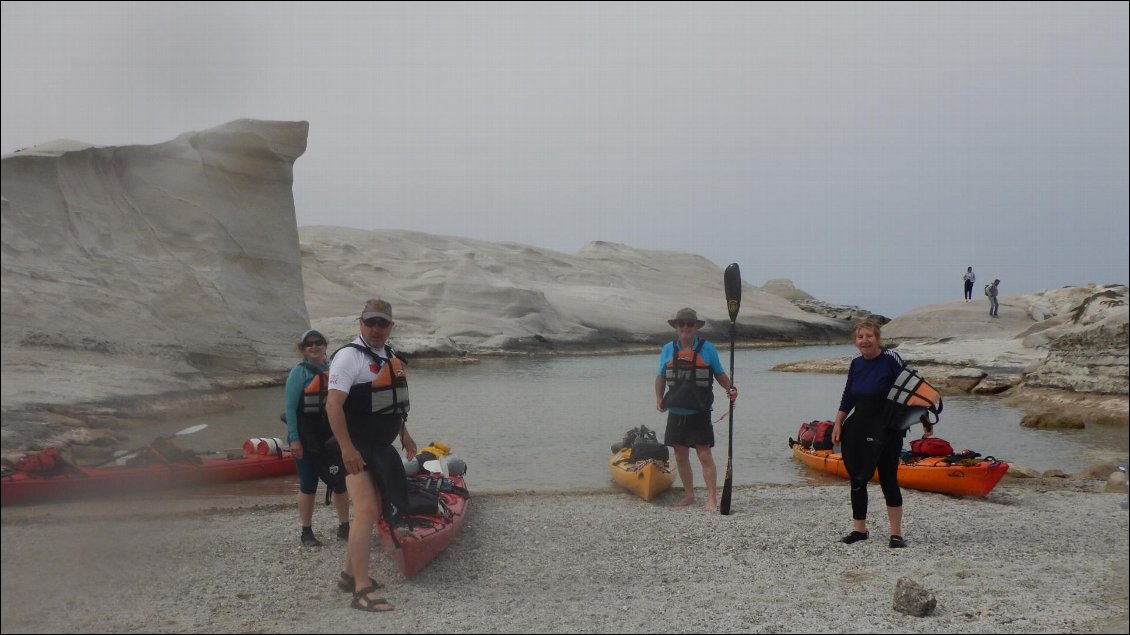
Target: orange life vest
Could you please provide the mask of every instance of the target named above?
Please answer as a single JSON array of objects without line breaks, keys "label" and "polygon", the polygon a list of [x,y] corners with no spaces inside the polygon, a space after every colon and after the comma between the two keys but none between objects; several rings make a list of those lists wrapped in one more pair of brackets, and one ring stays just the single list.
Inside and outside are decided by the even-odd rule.
[{"label": "orange life vest", "polygon": [[389,415],[406,417],[410,409],[406,364],[386,345],[387,360],[380,358],[369,349],[355,344],[346,345],[361,350],[370,356],[379,367],[376,378],[368,383],[354,385],[350,390],[347,399],[347,414],[382,416]]},{"label": "orange life vest", "polygon": [[664,407],[688,409],[700,411],[708,411],[713,402],[713,370],[700,353],[706,340],[700,339],[696,347],[683,351],[676,340],[673,344],[673,355],[666,365],[664,372],[668,391],[663,400]]}]

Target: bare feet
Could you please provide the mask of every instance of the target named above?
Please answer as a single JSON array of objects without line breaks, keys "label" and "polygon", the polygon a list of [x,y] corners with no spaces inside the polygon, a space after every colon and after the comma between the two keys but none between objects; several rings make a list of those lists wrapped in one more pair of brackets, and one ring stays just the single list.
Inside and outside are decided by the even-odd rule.
[{"label": "bare feet", "polygon": [[673,507],[682,507],[687,506],[693,504],[695,500],[693,496],[685,496],[672,504]]},{"label": "bare feet", "polygon": [[712,501],[708,501],[705,507],[706,511],[711,513],[715,512],[717,507],[716,502]]}]

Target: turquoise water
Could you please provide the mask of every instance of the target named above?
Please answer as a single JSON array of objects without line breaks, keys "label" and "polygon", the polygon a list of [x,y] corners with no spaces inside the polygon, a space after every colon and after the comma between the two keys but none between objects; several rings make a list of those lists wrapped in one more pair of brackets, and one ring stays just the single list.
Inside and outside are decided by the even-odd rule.
[{"label": "turquoise water", "polygon": [[[629,428],[645,425],[662,433],[666,415],[655,411],[653,382],[659,351],[639,355],[486,359],[475,365],[418,367],[411,369],[412,409],[408,427],[420,446],[434,440],[446,441],[469,465],[468,480],[477,492],[605,490],[612,487],[607,467],[610,447]],[[771,367],[784,362],[846,356],[855,352],[851,346],[738,350],[733,376],[742,393],[734,416],[734,482],[738,485],[758,483],[794,483],[820,479],[792,458],[786,443],[803,421],[834,417],[845,376],[770,372]],[[1130,444],[1125,428],[1092,427],[1082,430],[1036,430],[1019,427],[1021,413],[993,398],[948,397],[937,434],[958,449],[966,448],[1040,470],[1057,468],[1071,473],[1093,463],[1126,458]],[[234,396],[246,407],[238,412],[167,423],[145,434],[170,433],[197,423],[209,423],[207,430],[179,439],[181,446],[199,450],[239,447],[246,438],[256,436],[285,436],[285,427],[277,420],[283,404],[282,387],[241,391]],[[728,421],[717,423],[715,456],[721,484],[726,461]],[[719,351],[728,367],[728,349]],[[695,482],[702,483],[696,459]]]}]

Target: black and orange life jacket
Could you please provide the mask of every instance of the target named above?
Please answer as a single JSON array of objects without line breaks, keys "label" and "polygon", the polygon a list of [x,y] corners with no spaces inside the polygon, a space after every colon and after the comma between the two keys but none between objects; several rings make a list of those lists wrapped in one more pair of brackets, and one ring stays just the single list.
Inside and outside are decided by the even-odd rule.
[{"label": "black and orange life jacket", "polygon": [[699,339],[698,344],[692,349],[682,351],[677,340],[673,342],[673,355],[666,365],[664,372],[668,391],[663,400],[663,405],[667,408],[679,408],[707,412],[714,401],[713,388],[714,372],[702,356],[701,351],[705,343],[705,339]]},{"label": "black and orange life jacket", "polygon": [[328,386],[328,371],[303,360],[302,365],[314,374],[309,384],[304,388],[298,411],[298,425],[300,437],[305,447],[312,451],[320,451],[326,441],[332,436],[325,410]]},{"label": "black and orange life jacket", "polygon": [[376,355],[372,349],[349,342],[346,347],[355,348],[370,356],[377,367],[376,378],[370,382],[351,386],[345,405],[346,417],[381,417],[386,416],[407,417],[411,407],[408,397],[408,370],[404,361],[386,344],[383,352],[390,358],[384,359]]}]

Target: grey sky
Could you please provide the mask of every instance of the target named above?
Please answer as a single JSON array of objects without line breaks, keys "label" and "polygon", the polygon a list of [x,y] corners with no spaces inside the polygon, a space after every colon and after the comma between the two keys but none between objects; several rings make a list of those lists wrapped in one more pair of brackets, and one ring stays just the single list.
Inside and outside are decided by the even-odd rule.
[{"label": "grey sky", "polygon": [[961,298],[961,273],[972,264],[981,284],[999,276],[1004,294],[1088,283],[1128,283],[1129,23],[1127,3],[952,3],[623,4],[49,3],[2,3],[2,152],[61,138],[111,145],[159,142],[242,117],[310,121],[309,149],[296,163],[294,188],[299,224],[403,229],[529,244],[571,252],[594,240],[703,254],[721,266],[736,260],[750,284],[784,276],[823,300],[860,305],[892,316],[919,305]]}]

